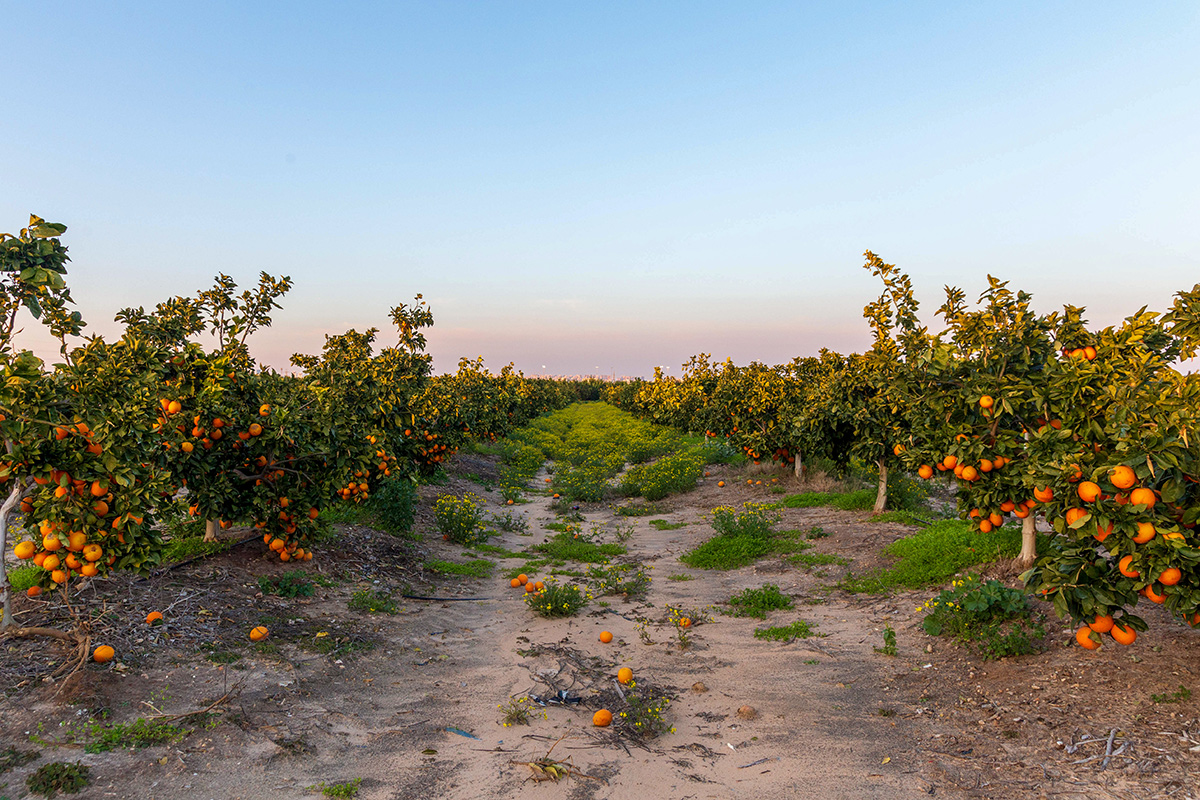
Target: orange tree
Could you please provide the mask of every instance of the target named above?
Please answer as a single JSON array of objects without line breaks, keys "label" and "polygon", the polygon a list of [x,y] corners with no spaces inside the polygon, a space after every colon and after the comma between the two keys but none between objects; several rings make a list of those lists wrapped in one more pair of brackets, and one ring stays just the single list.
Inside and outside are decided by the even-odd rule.
[{"label": "orange tree", "polygon": [[[18,509],[23,515],[23,530],[17,534],[13,553],[38,568],[30,594],[60,586],[65,600],[75,579],[89,579],[112,567],[144,570],[158,562],[159,542],[150,510],[170,484],[153,464],[155,443],[153,426],[158,384],[162,378],[167,354],[153,342],[127,334],[111,344],[95,336],[80,347],[68,349],[65,337],[79,334],[84,324],[78,313],[68,309],[71,300],[64,281],[67,252],[59,238],[66,228],[34,217],[18,236],[0,235],[0,284],[5,322],[0,339],[0,361],[6,377],[0,390],[0,434],[4,439],[4,452],[0,456],[0,482],[10,490],[0,512],[0,550],[6,546],[10,515]],[[61,362],[48,369],[37,357],[14,346],[14,326],[20,309],[30,311],[60,342]],[[32,632],[70,638],[86,646],[86,620],[78,619],[80,630],[70,635],[35,628]],[[11,621],[8,577],[0,568],[0,589],[4,596],[4,626]]]},{"label": "orange tree", "polygon": [[1183,375],[1171,366],[1178,358],[1194,358],[1200,338],[1200,288],[1178,294],[1173,309],[1164,316],[1142,310],[1117,325],[1089,334],[1082,321],[1080,310],[1069,307],[1055,319],[1055,343],[1060,349],[1036,395],[1050,424],[1039,426],[1029,438],[1035,477],[1055,533],[1047,552],[1025,576],[1029,586],[1052,599],[1058,613],[1089,624],[1091,631],[1080,630],[1079,643],[1095,647],[1104,631],[1127,644],[1146,623],[1128,610],[1144,599],[1161,605],[1193,625],[1200,624],[1200,539],[1194,530],[1200,513],[1200,448],[1195,439],[1200,393],[1195,375]]},{"label": "orange tree", "polygon": [[1036,556],[1035,522],[1039,501],[1035,496],[1035,465],[1040,453],[1026,442],[1030,427],[1061,425],[1060,421],[1041,418],[1045,410],[1037,388],[1043,386],[1055,358],[1051,332],[1053,319],[1036,315],[1030,308],[1030,297],[989,276],[989,287],[981,296],[978,310],[968,310],[961,289],[947,288],[947,300],[939,310],[948,328],[936,337],[927,337],[914,328],[905,342],[910,369],[900,387],[909,396],[906,405],[911,434],[900,450],[905,464],[928,480],[938,471],[953,475],[960,512],[985,533],[1005,524],[1011,516],[1023,520],[1021,563],[1028,567]]}]

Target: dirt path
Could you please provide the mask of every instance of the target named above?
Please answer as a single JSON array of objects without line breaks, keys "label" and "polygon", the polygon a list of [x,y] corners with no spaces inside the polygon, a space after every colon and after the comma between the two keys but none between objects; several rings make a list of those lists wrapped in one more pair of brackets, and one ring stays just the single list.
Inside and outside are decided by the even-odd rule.
[{"label": "dirt path", "polygon": [[[390,537],[355,527],[343,531],[351,545],[325,559],[320,571],[330,578],[313,599],[261,596],[255,577],[284,571],[254,544],[111,598],[125,619],[178,601],[162,630],[127,625],[119,666],[89,669],[90,688],[73,690],[74,705],[58,705],[52,685],[18,688],[0,707],[0,743],[30,749],[30,734],[65,742],[70,727],[103,710],[116,722],[152,713],[193,710],[229,694],[220,716],[188,723],[195,732],[173,744],[95,753],[40,745],[41,760],[0,776],[0,797],[22,797],[24,775],[45,761],[81,759],[98,779],[79,798],[314,798],[319,785],[362,779],[357,796],[366,800],[412,798],[638,798],[1199,797],[1196,700],[1153,704],[1147,695],[1195,683],[1198,646],[1191,633],[1158,621],[1135,656],[1156,662],[1145,667],[1111,646],[1094,655],[1060,648],[1029,660],[986,663],[920,633],[916,607],[930,592],[884,598],[848,595],[830,588],[848,568],[860,573],[880,562],[880,548],[911,529],[825,508],[786,510],[781,529],[823,529],[809,553],[838,554],[852,563],[804,569],[776,557],[728,573],[687,569],[677,556],[712,535],[708,515],[715,504],[770,499],[765,487],[715,486],[721,472],[687,495],[666,500],[654,517],[630,518],[629,556],[653,567],[654,582],[641,604],[605,597],[574,618],[548,620],[535,616],[503,578],[435,580],[419,569],[420,560],[477,558],[431,535],[413,551]],[[667,718],[676,730],[640,745],[590,725],[592,712],[616,692],[612,677],[621,665],[673,698]],[[769,582],[795,598],[794,610],[773,612],[768,622],[725,616],[716,611],[735,592]],[[1063,749],[1115,726],[1136,751],[1106,771]],[[354,613],[346,605],[352,592],[401,585],[448,601],[401,600],[395,615]],[[579,705],[547,705],[529,726],[502,727],[498,704],[527,692],[547,697],[563,687]],[[513,507],[529,521],[529,536],[509,531],[492,542],[517,551],[553,536],[548,497]],[[798,620],[812,624],[821,636],[785,644],[754,639],[755,627]],[[533,785],[528,763],[553,747],[553,755],[584,775]],[[708,611],[712,620],[692,627],[690,647],[681,650],[666,605]],[[264,621],[273,631],[267,647],[249,647],[244,632]],[[617,518],[609,507],[584,508],[585,526],[610,524]],[[879,654],[885,624],[898,632],[898,655]],[[7,643],[6,675],[20,669],[21,643]],[[470,484],[457,480],[435,490],[460,492]],[[688,524],[660,531],[649,519]],[[610,645],[598,641],[601,629],[616,634]]]}]

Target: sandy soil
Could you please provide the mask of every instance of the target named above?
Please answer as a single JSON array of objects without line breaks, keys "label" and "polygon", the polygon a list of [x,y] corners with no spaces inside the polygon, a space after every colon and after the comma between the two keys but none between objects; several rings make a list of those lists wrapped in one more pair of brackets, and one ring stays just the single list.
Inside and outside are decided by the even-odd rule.
[{"label": "sandy soil", "polygon": [[[775,557],[729,573],[684,568],[677,556],[712,535],[707,519],[712,506],[774,497],[728,469],[715,469],[696,491],[660,502],[660,514],[619,520],[634,527],[628,557],[653,567],[654,582],[644,603],[605,598],[574,618],[548,621],[532,614],[505,579],[444,579],[422,569],[424,561],[476,558],[430,534],[415,544],[357,526],[344,526],[341,542],[304,568],[325,583],[311,599],[262,596],[256,578],[286,571],[257,541],[144,582],[110,581],[97,586],[107,611],[93,622],[96,639],[118,647],[117,663],[87,668],[82,681],[46,681],[63,654],[51,644],[9,640],[0,643],[0,745],[39,752],[39,759],[0,775],[0,797],[25,797],[24,776],[50,760],[79,760],[91,767],[94,783],[79,798],[296,798],[320,796],[315,786],[361,778],[359,798],[727,798],[1200,798],[1200,715],[1196,696],[1172,704],[1151,699],[1187,688],[1200,693],[1200,637],[1153,609],[1150,630],[1130,649],[1110,644],[1094,654],[1073,647],[1052,618],[1049,650],[1037,656],[988,663],[921,631],[916,607],[934,592],[909,592],[889,597],[850,595],[832,587],[847,569],[860,573],[884,562],[880,548],[913,529],[827,508],[787,510],[782,527],[826,530],[812,550],[849,557],[851,564],[806,570]],[[669,695],[671,732],[646,742],[589,724],[594,709],[616,703],[615,671],[629,665],[640,685]],[[89,754],[69,739],[91,717],[116,722],[203,709],[216,701],[212,715],[179,720],[190,733],[173,744]],[[781,645],[752,637],[761,622],[718,613],[732,593],[768,582],[796,598],[795,610],[774,612],[767,625],[805,619],[821,636]],[[475,480],[487,480],[495,465],[472,457],[460,460],[449,484],[425,488],[419,531],[430,532],[429,504],[438,493],[471,489],[498,504]],[[510,508],[529,520],[529,535],[509,531],[493,542],[516,551],[554,535],[542,525],[555,519],[548,497]],[[579,703],[546,705],[529,726],[503,727],[497,705],[527,693],[549,698],[560,688]],[[442,600],[401,599],[395,615],[351,612],[346,601],[367,587]],[[681,650],[666,605],[709,613]],[[580,774],[534,784],[529,763],[552,749],[553,756]],[[63,620],[61,610],[20,598],[21,623]],[[615,523],[610,505],[582,507],[587,527]],[[885,624],[898,632],[898,655],[879,654]],[[271,627],[265,648],[250,645],[245,635],[257,623]],[[167,609],[167,625],[151,630],[140,621],[152,608]],[[650,519],[688,523],[680,529],[659,531]],[[1101,766],[1110,735],[1117,755]],[[601,629],[615,633],[611,645],[598,642]],[[500,560],[501,569],[521,566],[523,560]]]}]

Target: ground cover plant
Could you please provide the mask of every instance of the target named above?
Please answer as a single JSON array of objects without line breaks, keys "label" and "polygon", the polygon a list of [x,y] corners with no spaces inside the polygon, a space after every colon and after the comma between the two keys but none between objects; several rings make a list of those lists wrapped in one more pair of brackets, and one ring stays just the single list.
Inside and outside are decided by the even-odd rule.
[{"label": "ground cover plant", "polygon": [[1028,654],[1038,651],[1045,629],[1022,590],[1007,587],[995,580],[984,581],[974,574],[952,582],[951,586],[921,607],[927,613],[922,623],[925,631],[934,636],[946,636],[970,648],[985,660]]}]

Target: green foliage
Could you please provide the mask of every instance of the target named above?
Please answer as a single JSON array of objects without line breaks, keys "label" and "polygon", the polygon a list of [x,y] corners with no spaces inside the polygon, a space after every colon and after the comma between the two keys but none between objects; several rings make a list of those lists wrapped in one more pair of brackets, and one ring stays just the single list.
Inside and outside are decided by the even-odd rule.
[{"label": "green foliage", "polygon": [[233,542],[226,540],[205,542],[201,530],[201,535],[182,538],[171,538],[164,543],[163,554],[163,562],[168,563],[175,563],[198,557],[207,556],[226,551],[232,546]]},{"label": "green foliage", "polygon": [[850,559],[839,555],[824,553],[798,553],[787,557],[788,561],[799,566],[803,566],[810,569],[817,566],[825,566],[832,565],[845,566],[851,563]]},{"label": "green foliage", "polygon": [[390,592],[371,589],[364,589],[354,593],[348,603],[348,607],[352,610],[368,613],[374,613],[395,614],[398,610],[397,605]]},{"label": "green foliage", "polygon": [[677,573],[668,576],[667,580],[678,582],[694,580],[694,576],[689,574]]},{"label": "green foliage", "polygon": [[52,762],[39,768],[26,779],[26,785],[30,792],[52,799],[59,792],[70,794],[78,793],[91,783],[90,771],[89,767],[80,763]]},{"label": "green foliage", "polygon": [[427,561],[424,566],[427,570],[441,574],[451,574],[479,578],[487,578],[491,576],[496,566],[494,562],[484,559],[476,559],[465,563],[436,560]]},{"label": "green foliage", "polygon": [[451,541],[463,545],[469,545],[486,540],[482,513],[483,501],[472,492],[468,492],[459,497],[449,494],[440,496],[435,503],[435,519],[438,530]]},{"label": "green foliage", "polygon": [[178,742],[187,736],[191,731],[164,721],[148,721],[140,717],[131,723],[106,725],[97,723],[88,725],[86,731],[89,740],[84,752],[93,753],[105,752],[117,748],[141,748]]},{"label": "green foliage", "polygon": [[1151,701],[1157,704],[1171,704],[1185,702],[1191,698],[1192,694],[1191,690],[1185,686],[1181,684],[1176,692],[1159,694],[1155,693],[1151,693]]},{"label": "green foliage", "polygon": [[414,523],[417,500],[417,489],[412,480],[405,478],[389,478],[376,488],[367,504],[367,508],[380,529],[396,535],[402,535],[410,532]]},{"label": "green foliage", "polygon": [[810,492],[790,495],[782,499],[778,505],[788,508],[803,508],[825,506],[831,506],[844,510],[866,510],[873,507],[875,500],[875,491],[870,489],[864,489],[851,492],[842,493],[820,492]]},{"label": "green foliage", "polygon": [[969,647],[985,660],[1032,653],[1039,649],[1039,641],[1045,634],[1044,628],[1034,616],[1027,598],[1022,591],[1007,587],[995,580],[982,581],[974,574],[953,582],[950,587],[917,609],[930,611],[923,620],[924,631],[933,636],[947,636]]},{"label": "green foliage", "polygon": [[827,537],[830,535],[829,532],[818,526],[814,526],[805,534],[805,538],[809,540],[813,540]]},{"label": "green foliage", "polygon": [[572,525],[569,530],[558,534],[546,541],[529,549],[544,555],[554,562],[574,561],[584,563],[602,563],[612,557],[625,554],[628,550],[625,546],[614,543],[596,543],[576,525]]},{"label": "green foliage", "polygon": [[662,693],[646,690],[638,690],[635,680],[625,694],[626,708],[619,713],[617,718],[620,729],[643,739],[652,739],[669,732],[673,734],[675,730],[666,719],[671,700]]},{"label": "green foliage", "polygon": [[[799,620],[784,626],[775,626],[756,628],[754,634],[755,638],[766,640],[779,641],[787,643],[799,638],[807,638],[816,635],[812,629],[816,626],[803,620]],[[814,661],[807,661],[804,663],[817,663]]]},{"label": "green foliage", "polygon": [[649,524],[656,529],[660,531],[666,531],[679,529],[687,526],[686,522],[671,523],[664,519],[657,519],[649,521]]},{"label": "green foliage", "polygon": [[35,751],[19,751],[14,746],[10,746],[5,749],[0,751],[0,775],[10,770],[21,767],[30,762],[35,760],[39,757],[39,753]]},{"label": "green foliage", "polygon": [[713,510],[713,527],[717,530],[717,535],[680,557],[681,561],[689,566],[704,569],[731,569],[744,566],[770,553],[776,545],[774,527],[782,516],[768,505],[745,502],[742,513],[726,505]]},{"label": "green foliage", "polygon": [[275,595],[288,598],[303,597],[312,597],[315,593],[314,584],[310,581],[306,572],[299,569],[293,569],[286,572],[274,579],[264,575],[258,579],[258,585],[264,595]]},{"label": "green foliage", "polygon": [[656,506],[652,504],[638,504],[632,503],[627,505],[617,506],[613,509],[616,515],[630,517],[639,517],[648,516],[653,514],[660,513],[660,509]]},{"label": "green foliage", "polygon": [[542,591],[524,594],[524,599],[527,605],[539,615],[548,618],[555,618],[573,616],[586,607],[592,596],[576,585],[561,585],[553,581],[547,581]]},{"label": "green foliage", "polygon": [[640,495],[650,501],[658,500],[672,493],[686,492],[693,488],[703,473],[705,461],[701,453],[695,449],[664,456],[656,461],[631,467],[624,475],[621,486],[622,493],[629,495]]},{"label": "green foliage", "polygon": [[533,716],[540,716],[547,719],[546,712],[536,708],[532,700],[528,697],[510,697],[506,702],[497,706],[502,713],[502,725],[507,728],[516,725],[529,725]]},{"label": "green foliage", "polygon": [[344,799],[357,797],[363,778],[356,778],[347,782],[327,784],[323,781],[312,786],[306,787],[311,791],[320,791],[324,797]]},{"label": "green foliage", "polygon": [[13,568],[7,575],[11,591],[18,592],[24,592],[31,587],[39,583],[44,571],[35,565],[30,564]]},{"label": "green foliage", "polygon": [[895,631],[890,624],[886,624],[883,636],[884,643],[882,647],[874,647],[875,652],[890,656],[897,656],[897,643]]},{"label": "green foliage", "polygon": [[529,524],[528,520],[524,515],[511,512],[507,512],[502,515],[493,515],[489,521],[492,526],[500,530],[508,532],[524,533],[529,531]]},{"label": "green foliage", "polygon": [[793,602],[791,598],[781,592],[778,587],[772,584],[765,584],[761,587],[756,589],[748,588],[730,598],[728,602],[734,609],[731,614],[738,617],[753,617],[765,620],[769,612],[773,610],[788,609],[793,607]]},{"label": "green foliage", "polygon": [[641,563],[610,563],[594,567],[588,572],[588,578],[594,581],[594,592],[597,596],[614,595],[621,595],[630,600],[640,600],[645,598],[651,583],[650,571]]},{"label": "green foliage", "polygon": [[839,587],[852,592],[881,593],[900,587],[916,589],[944,582],[956,574],[972,566],[1001,558],[1012,558],[1020,551],[1020,530],[1002,528],[986,534],[975,531],[969,522],[957,520],[944,520],[888,545],[883,552],[900,560],[893,566],[862,576],[847,575]]}]

